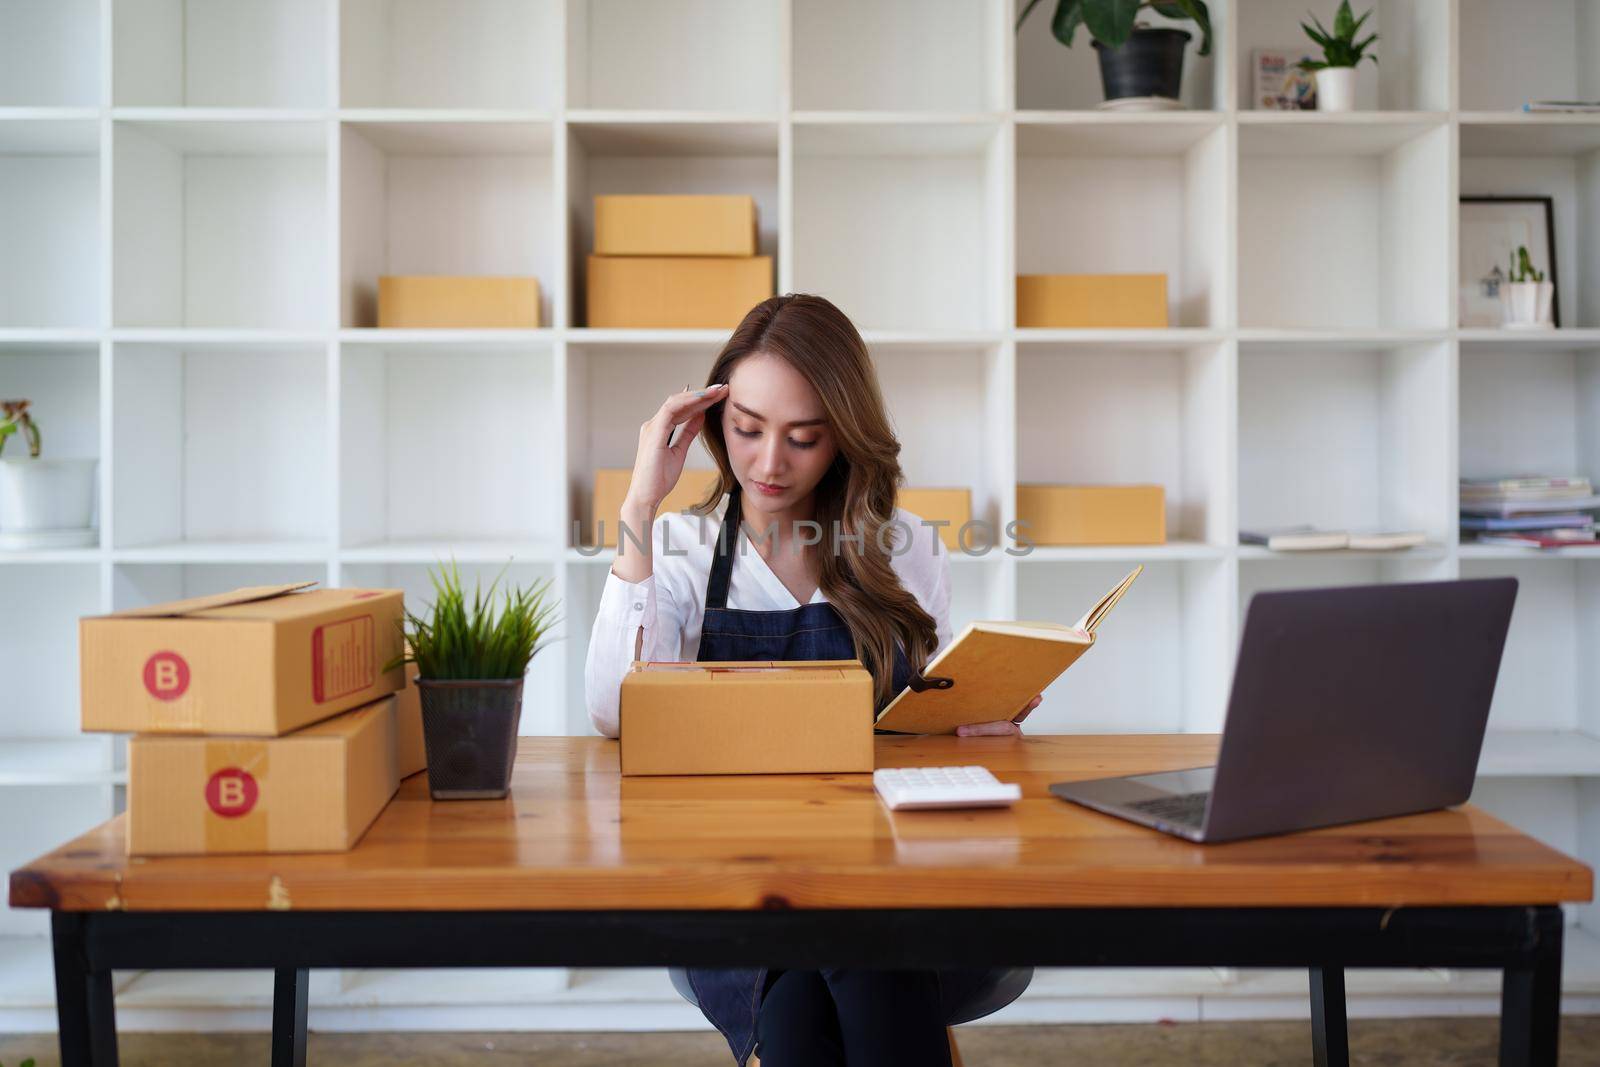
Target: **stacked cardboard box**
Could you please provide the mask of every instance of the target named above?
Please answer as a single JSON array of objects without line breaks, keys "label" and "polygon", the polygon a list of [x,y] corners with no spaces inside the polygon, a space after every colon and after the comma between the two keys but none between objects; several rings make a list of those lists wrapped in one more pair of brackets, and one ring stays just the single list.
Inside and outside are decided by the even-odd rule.
[{"label": "stacked cardboard box", "polygon": [[422,768],[420,707],[401,670],[382,669],[402,647],[398,626],[403,596],[399,590],[334,589],[306,591],[306,584],[252,588],[84,619],[80,623],[82,729],[129,733],[128,848],[135,855],[343,850],[352,847],[395,793],[400,778]]},{"label": "stacked cardboard box", "polygon": [[587,325],[596,328],[733,328],[754,305],[774,294],[772,257],[758,255],[756,206],[752,197],[733,195],[603,195],[594,197],[595,239],[587,270]]}]

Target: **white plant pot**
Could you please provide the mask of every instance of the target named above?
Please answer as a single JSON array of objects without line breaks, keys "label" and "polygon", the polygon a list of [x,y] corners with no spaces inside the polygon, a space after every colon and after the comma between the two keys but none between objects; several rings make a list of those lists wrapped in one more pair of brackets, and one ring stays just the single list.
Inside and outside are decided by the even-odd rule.
[{"label": "white plant pot", "polygon": [[1346,112],[1354,110],[1355,98],[1356,72],[1354,67],[1329,67],[1316,70],[1317,96],[1317,107],[1319,111],[1332,112]]},{"label": "white plant pot", "polygon": [[0,550],[73,547],[94,544],[96,536],[92,524],[96,494],[96,460],[90,459],[0,458]]},{"label": "white plant pot", "polygon": [[1499,287],[1503,327],[1510,329],[1553,329],[1552,312],[1554,285],[1551,281],[1538,282],[1504,282]]}]

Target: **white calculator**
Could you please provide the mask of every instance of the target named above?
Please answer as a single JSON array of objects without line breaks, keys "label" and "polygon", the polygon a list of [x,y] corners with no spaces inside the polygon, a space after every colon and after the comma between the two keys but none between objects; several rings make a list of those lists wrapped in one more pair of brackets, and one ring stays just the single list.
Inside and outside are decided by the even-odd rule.
[{"label": "white calculator", "polygon": [[886,806],[893,810],[1008,806],[1021,797],[1020,785],[1012,783],[1002,783],[984,766],[958,766],[952,767],[877,768],[873,775],[875,789]]}]

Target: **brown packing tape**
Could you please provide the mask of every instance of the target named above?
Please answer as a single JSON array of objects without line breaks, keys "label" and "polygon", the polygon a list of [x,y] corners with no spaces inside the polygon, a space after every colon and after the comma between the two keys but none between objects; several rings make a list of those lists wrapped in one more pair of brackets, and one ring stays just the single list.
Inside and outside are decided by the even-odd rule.
[{"label": "brown packing tape", "polygon": [[267,743],[259,740],[228,739],[204,742],[203,811],[206,851],[243,853],[268,851],[271,797],[267,795],[270,768]]},{"label": "brown packing tape", "polygon": [[171,701],[156,701],[147,705],[153,724],[151,729],[155,731],[178,733],[202,731],[202,719],[199,700],[190,696]]}]

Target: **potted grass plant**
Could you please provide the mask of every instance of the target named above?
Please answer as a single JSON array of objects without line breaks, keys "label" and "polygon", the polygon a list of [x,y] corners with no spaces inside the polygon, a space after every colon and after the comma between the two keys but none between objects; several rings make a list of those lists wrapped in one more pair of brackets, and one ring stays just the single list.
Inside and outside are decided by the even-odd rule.
[{"label": "potted grass plant", "polygon": [[508,794],[520,721],[524,675],[557,621],[546,578],[526,588],[507,587],[496,597],[504,571],[484,590],[478,580],[469,601],[456,563],[429,571],[436,597],[423,616],[404,609],[400,626],[407,650],[387,667],[413,663],[420,697],[430,794],[435,800],[503,798]]},{"label": "potted grass plant", "polygon": [[1544,272],[1534,269],[1527,247],[1520,245],[1511,257],[1506,281],[1499,286],[1503,327],[1515,329],[1542,329],[1553,328],[1553,309],[1554,283],[1546,280]]},{"label": "potted grass plant", "polygon": [[[1148,8],[1170,19],[1192,21],[1202,33],[1201,56],[1210,55],[1212,34],[1208,8],[1202,0],[1057,0],[1051,24],[1052,34],[1069,49],[1080,26],[1086,27],[1098,54],[1105,100],[1100,108],[1119,110],[1164,110],[1181,108],[1180,93],[1185,49],[1192,35],[1175,27],[1154,27],[1138,21],[1141,10]],[[1014,26],[1018,31],[1039,0],[1027,0]]]},{"label": "potted grass plant", "polygon": [[1314,73],[1317,84],[1317,110],[1344,112],[1354,110],[1356,66],[1366,57],[1377,63],[1377,55],[1366,55],[1365,50],[1379,37],[1375,33],[1358,42],[1355,38],[1362,25],[1371,14],[1371,8],[1356,19],[1348,0],[1341,0],[1331,32],[1312,14],[1316,29],[1301,22],[1303,30],[1323,50],[1324,60],[1302,60],[1299,64],[1300,69]]},{"label": "potted grass plant", "polygon": [[[91,525],[95,498],[95,460],[43,457],[40,430],[31,414],[29,400],[0,400],[0,549],[16,550],[92,546],[96,534]],[[26,455],[6,454],[6,445],[15,437],[26,443]]]}]

